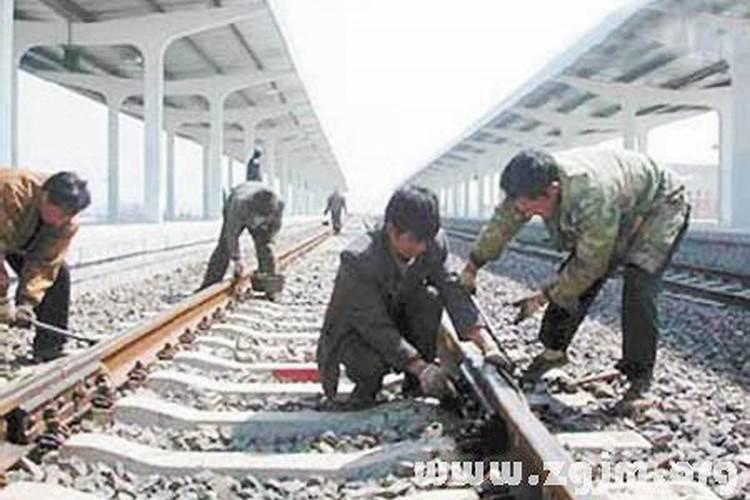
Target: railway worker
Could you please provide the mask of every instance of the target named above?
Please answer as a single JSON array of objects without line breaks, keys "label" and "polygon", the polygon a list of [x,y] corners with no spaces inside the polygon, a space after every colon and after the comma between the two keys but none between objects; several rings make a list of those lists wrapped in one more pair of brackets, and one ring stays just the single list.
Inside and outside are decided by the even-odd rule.
[{"label": "railway worker", "polygon": [[248,165],[248,181],[234,187],[225,203],[223,211],[223,222],[218,242],[210,258],[200,290],[219,282],[223,279],[231,259],[234,278],[238,279],[244,274],[245,268],[242,258],[239,239],[243,231],[247,229],[253,239],[259,268],[252,276],[253,288],[266,294],[269,299],[273,300],[276,294],[280,292],[283,284],[282,276],[276,274],[276,262],[273,250],[273,240],[281,227],[284,202],[261,182],[260,164]]},{"label": "railway worker", "polygon": [[255,148],[248,162],[246,169],[246,181],[251,182],[255,171],[260,171],[262,153],[259,149]]},{"label": "railway worker", "polygon": [[331,222],[335,235],[340,232],[342,225],[342,212],[347,212],[346,201],[343,195],[340,194],[338,187],[336,187],[333,193],[328,197],[326,207],[323,214],[324,215],[330,212],[331,216]]},{"label": "railway worker", "polygon": [[374,403],[385,375],[392,370],[405,372],[404,393],[413,395],[418,393],[438,397],[451,397],[454,389],[447,370],[436,362],[436,344],[443,308],[446,307],[461,337],[474,341],[485,355],[485,362],[502,365],[503,360],[497,347],[478,320],[478,312],[456,273],[446,270],[447,242],[440,228],[439,206],[436,194],[421,187],[408,186],[395,191],[387,205],[383,225],[360,237],[341,253],[339,267],[317,347],[317,361],[325,394],[331,402],[337,395],[340,363],[345,366],[347,375],[356,385],[348,403],[350,408],[365,407]]},{"label": "railway worker", "polygon": [[566,351],[587,310],[606,280],[616,267],[624,266],[624,284],[622,300],[622,358],[616,366],[628,378],[629,386],[623,397],[624,401],[639,399],[650,387],[657,350],[658,322],[656,300],[662,275],[688,225],[690,208],[686,200],[684,186],[667,170],[646,156],[630,151],[593,148],[582,148],[552,155],[538,150],[523,151],[512,158],[501,175],[501,187],[507,196],[475,241],[461,278],[467,288],[474,288],[477,270],[490,261],[498,258],[509,241],[533,215],[541,216],[553,240],[561,250],[570,250],[570,256],[562,265],[555,281],[514,304],[520,308],[517,323],[547,306],[538,336],[546,349],[535,358],[525,372],[524,379],[534,380],[549,369],[567,363]]},{"label": "railway worker", "polygon": [[[67,330],[70,298],[70,275],[64,259],[67,249],[78,229],[76,215],[90,204],[91,198],[85,181],[72,172],[61,172],[50,175],[12,168],[0,168],[0,322],[29,329],[36,320]],[[33,357],[36,362],[48,361],[63,355],[65,337],[38,326],[33,341]],[[7,296],[10,281],[4,263],[8,264],[19,277],[14,307]]]}]

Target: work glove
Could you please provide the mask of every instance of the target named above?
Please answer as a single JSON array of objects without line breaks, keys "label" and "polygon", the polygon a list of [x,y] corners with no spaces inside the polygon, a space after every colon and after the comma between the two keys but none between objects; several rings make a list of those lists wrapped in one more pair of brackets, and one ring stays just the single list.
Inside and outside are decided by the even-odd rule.
[{"label": "work glove", "polygon": [[440,398],[449,398],[457,396],[457,391],[447,371],[433,363],[429,363],[422,371],[419,376],[420,387],[425,395]]},{"label": "work glove", "polygon": [[476,294],[476,276],[477,270],[475,266],[471,263],[467,262],[462,271],[460,276],[460,280],[461,284],[468,293],[472,294]]},{"label": "work glove", "polygon": [[22,304],[18,306],[17,305],[16,309],[13,322],[13,326],[20,328],[30,328],[36,320],[36,316],[33,307],[29,304]]},{"label": "work glove", "polygon": [[516,368],[515,363],[505,355],[495,346],[484,353],[484,363],[492,365],[498,369],[509,374],[513,374]]},{"label": "work glove", "polygon": [[245,267],[244,265],[241,261],[237,260],[233,262],[233,278],[235,281],[239,280],[243,276],[245,272]]},{"label": "work glove", "polygon": [[13,306],[10,301],[7,297],[2,297],[4,298],[0,298],[0,323],[9,325],[13,323],[14,319],[15,313]]},{"label": "work glove", "polygon": [[538,291],[511,304],[514,306],[520,308],[513,322],[516,325],[533,315],[544,307],[548,302],[548,300],[542,291]]}]

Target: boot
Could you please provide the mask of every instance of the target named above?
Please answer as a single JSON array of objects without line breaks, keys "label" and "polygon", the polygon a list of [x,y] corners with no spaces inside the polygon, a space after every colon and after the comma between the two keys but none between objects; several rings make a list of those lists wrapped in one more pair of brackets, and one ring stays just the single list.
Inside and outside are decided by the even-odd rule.
[{"label": "boot", "polygon": [[524,371],[521,377],[522,382],[534,382],[540,379],[543,374],[552,369],[563,366],[568,363],[568,358],[565,351],[549,349],[545,349],[542,353],[536,356]]}]

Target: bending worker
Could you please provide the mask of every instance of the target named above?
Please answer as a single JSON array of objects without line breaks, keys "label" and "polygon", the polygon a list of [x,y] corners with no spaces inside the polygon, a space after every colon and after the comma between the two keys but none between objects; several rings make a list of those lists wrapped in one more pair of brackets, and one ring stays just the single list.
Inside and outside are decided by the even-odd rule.
[{"label": "bending worker", "polygon": [[328,197],[326,207],[323,214],[324,215],[330,212],[332,226],[335,234],[337,234],[341,231],[342,223],[341,217],[343,212],[347,212],[346,202],[345,198],[340,193],[337,187],[332,194]]},{"label": "bending worker", "polygon": [[521,321],[547,305],[539,336],[545,349],[525,371],[525,379],[536,379],[547,370],[567,363],[566,350],[593,300],[616,267],[624,265],[624,279],[622,317],[622,358],[616,366],[630,381],[624,400],[639,399],[650,387],[657,350],[658,320],[656,301],[662,274],[687,228],[690,208],[685,198],[685,189],[671,173],[646,156],[631,151],[582,148],[552,155],[538,150],[524,151],[513,157],[501,175],[501,186],[506,196],[474,244],[461,277],[466,287],[474,289],[477,270],[486,263],[499,257],[507,244],[525,223],[534,215],[541,216],[552,238],[560,249],[571,251],[570,256],[561,267],[556,281],[517,303],[521,307],[517,321]]},{"label": "bending worker", "polygon": [[404,392],[408,394],[423,394],[442,398],[453,396],[454,389],[447,370],[436,362],[436,344],[444,305],[448,311],[460,336],[474,341],[485,355],[485,362],[502,365],[503,360],[496,345],[478,320],[478,311],[456,274],[446,270],[447,242],[440,228],[438,199],[435,194],[425,188],[409,186],[398,190],[392,195],[385,212],[384,225],[357,239],[341,253],[340,264],[317,347],[317,359],[324,391],[330,401],[337,396],[340,363],[344,365],[347,375],[356,385],[348,403],[352,409],[373,405],[382,386],[384,376],[391,371],[406,371]]},{"label": "bending worker", "polygon": [[281,228],[284,203],[262,183],[259,165],[248,165],[248,175],[250,181],[242,183],[233,188],[225,204],[223,212],[223,222],[218,242],[210,258],[200,290],[221,281],[231,260],[233,264],[233,273],[236,280],[243,275],[245,269],[242,259],[239,239],[245,228],[249,231],[254,243],[259,268],[253,275],[253,288],[266,293],[268,298],[272,299],[281,291],[282,283],[281,277],[276,274],[276,262],[272,247],[274,238]]},{"label": "bending worker", "polygon": [[[65,253],[78,229],[76,215],[90,204],[91,198],[85,182],[72,172],[60,172],[51,176],[19,169],[0,168],[0,322],[28,329],[37,320],[64,329],[68,328],[70,293],[70,275],[64,260]],[[62,356],[66,338],[42,327],[37,327],[33,343],[33,357],[36,362],[48,361]],[[15,297],[15,308],[7,296],[10,280],[5,268],[5,261],[19,277]]]}]

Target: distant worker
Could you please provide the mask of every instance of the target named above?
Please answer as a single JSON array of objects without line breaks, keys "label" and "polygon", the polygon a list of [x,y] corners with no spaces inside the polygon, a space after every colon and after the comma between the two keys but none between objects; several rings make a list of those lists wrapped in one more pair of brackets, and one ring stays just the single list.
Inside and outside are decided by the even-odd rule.
[{"label": "distant worker", "polygon": [[[30,328],[38,321],[63,329],[68,329],[70,294],[70,273],[64,261],[65,254],[78,228],[76,215],[90,205],[91,197],[85,182],[72,172],[60,172],[53,175],[43,174],[20,169],[0,168],[0,322],[23,328]],[[61,357],[66,338],[37,325],[33,346],[33,359],[39,363]],[[18,277],[14,308],[7,296],[10,281],[3,262],[8,263]]]},{"label": "distant worker", "polygon": [[262,183],[259,165],[248,166],[249,181],[239,184],[232,189],[223,209],[223,223],[218,242],[210,258],[200,290],[219,282],[223,279],[230,261],[232,261],[234,278],[238,279],[244,274],[245,268],[242,258],[239,239],[243,231],[247,229],[253,239],[259,268],[252,276],[253,289],[264,292],[269,299],[274,299],[275,295],[280,292],[283,285],[283,278],[276,274],[276,262],[272,247],[274,238],[281,228],[284,202]]},{"label": "distant worker", "polygon": [[342,225],[342,212],[348,212],[347,210],[345,197],[341,195],[337,187],[332,194],[328,197],[326,206],[323,216],[330,212],[332,226],[335,234],[340,233]]},{"label": "distant worker", "polygon": [[262,153],[259,149],[255,148],[248,162],[246,169],[246,181],[252,181],[253,172],[260,171]]},{"label": "distant worker", "polygon": [[625,266],[622,308],[622,358],[616,365],[630,383],[622,401],[640,399],[651,386],[657,349],[658,319],[656,300],[662,275],[688,226],[690,209],[685,197],[685,188],[670,172],[648,157],[632,151],[583,148],[552,155],[538,150],[523,151],[512,158],[502,173],[500,184],[506,195],[474,244],[461,277],[466,287],[474,289],[477,270],[487,262],[498,258],[513,237],[532,216],[540,215],[557,246],[572,253],[561,266],[557,281],[513,304],[521,308],[515,321],[520,322],[548,304],[542,321],[539,338],[546,349],[532,361],[525,373],[526,380],[534,380],[550,369],[568,362],[566,351],[593,300],[616,267]]},{"label": "distant worker", "polygon": [[448,272],[445,262],[448,253],[446,238],[440,230],[439,204],[436,195],[425,188],[410,186],[396,190],[385,210],[384,225],[355,240],[341,255],[340,265],[326,313],[317,349],[317,361],[325,394],[333,402],[338,390],[339,364],[345,365],[347,376],[357,384],[346,405],[352,409],[374,405],[385,375],[391,371],[405,371],[404,392],[412,395],[421,394],[443,398],[453,397],[455,389],[447,370],[436,361],[436,347],[443,307],[447,309],[461,338],[474,341],[485,356],[485,362],[497,365],[503,362],[499,349],[478,319],[478,311],[456,274]]}]

